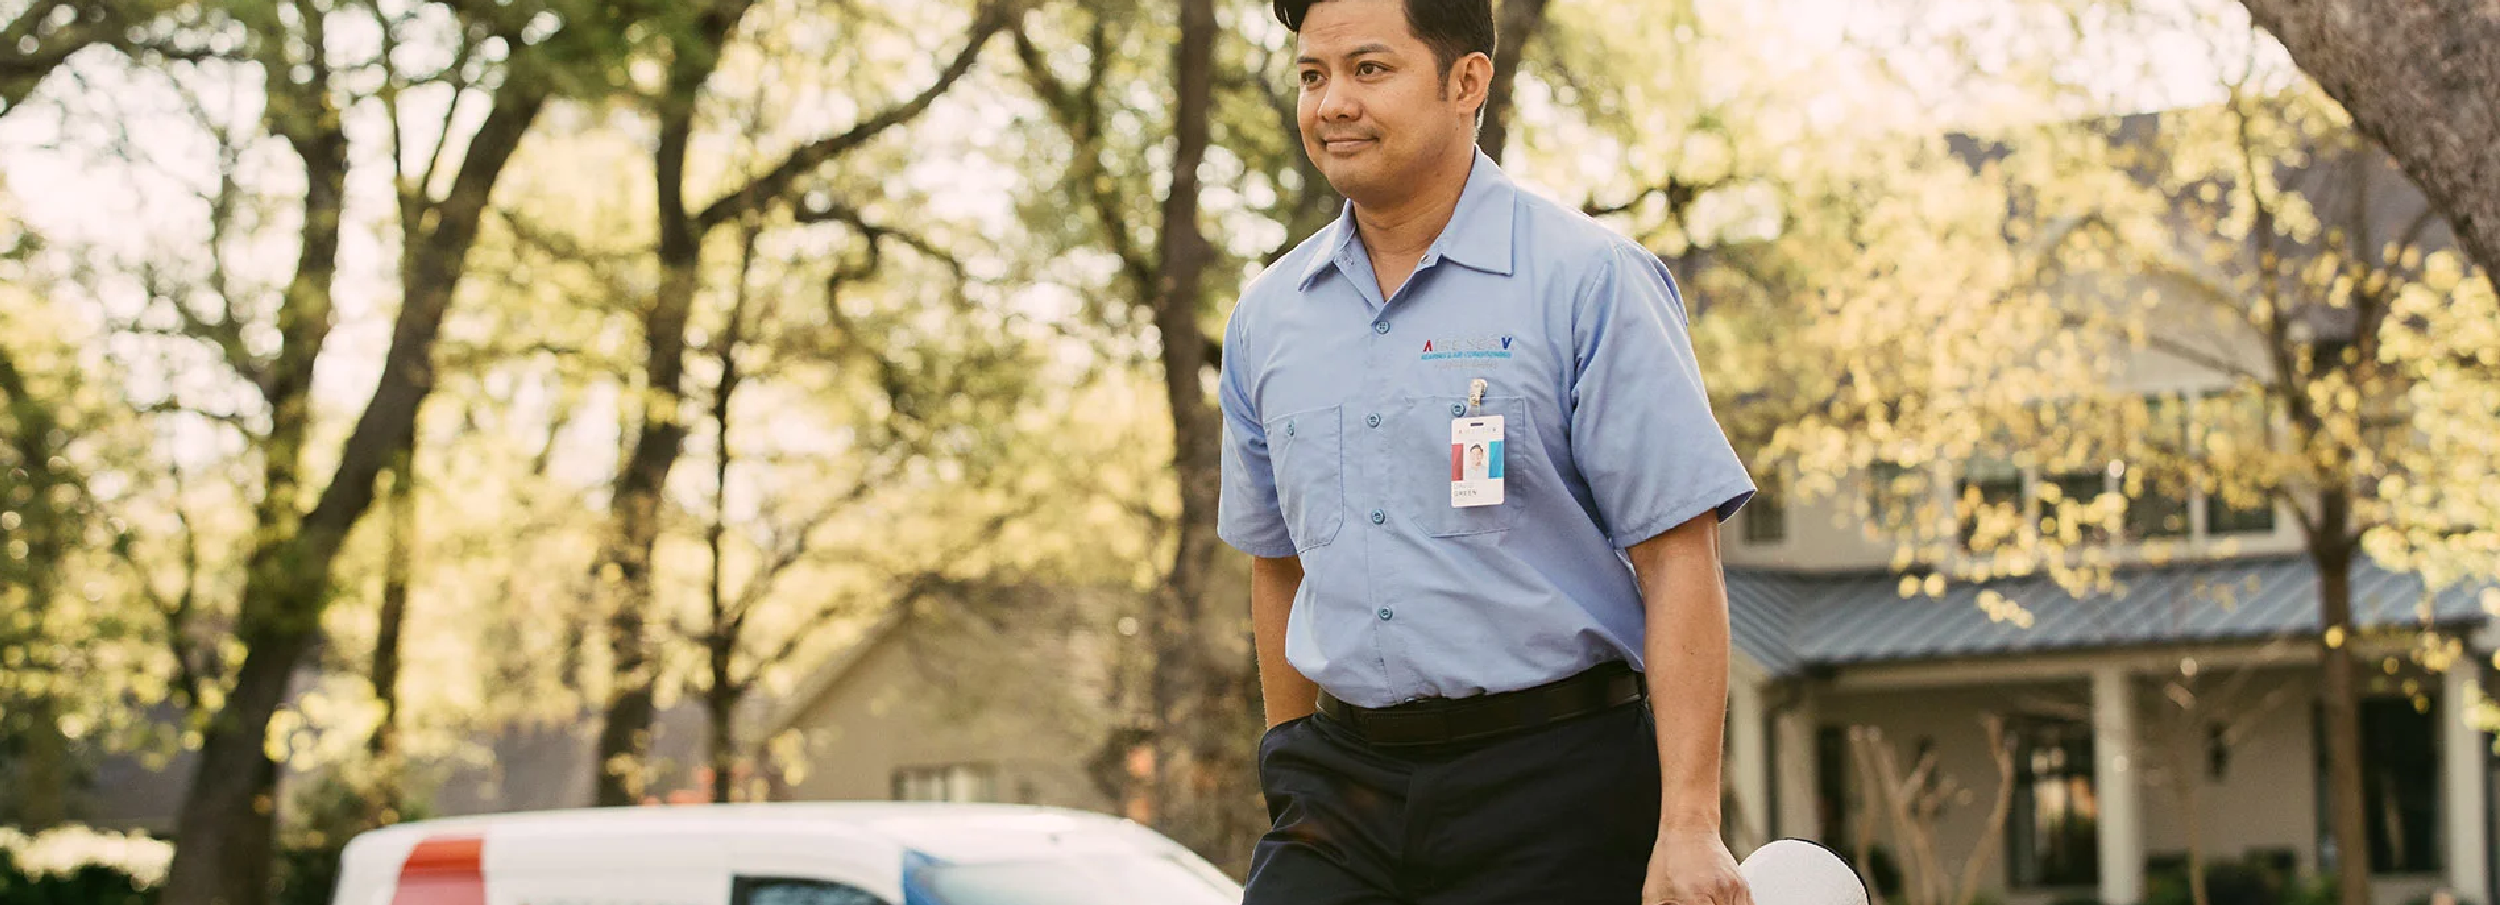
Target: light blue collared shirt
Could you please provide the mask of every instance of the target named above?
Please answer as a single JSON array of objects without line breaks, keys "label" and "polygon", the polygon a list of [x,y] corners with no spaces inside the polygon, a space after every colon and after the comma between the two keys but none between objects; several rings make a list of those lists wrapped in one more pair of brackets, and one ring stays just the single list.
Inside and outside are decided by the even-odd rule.
[{"label": "light blue collared shirt", "polygon": [[[1334,696],[1359,707],[1506,691],[1544,684],[1612,659],[1640,665],[1645,610],[1624,549],[1708,512],[1729,518],[1755,488],[1711,413],[1673,279],[1654,255],[1579,213],[1519,190],[1479,151],[1452,219],[1397,293],[1383,300],[1350,209],[1270,267],[1245,291],[1226,329],[1220,397],[1226,425],[1219,518],[1220,537],[1255,557],[1299,556],[1305,573],[1285,632],[1288,662]],[[1492,507],[1451,506],[1451,420],[1463,414],[1505,418],[1504,502]],[[1489,384],[1480,408],[1467,408],[1472,380]]]}]

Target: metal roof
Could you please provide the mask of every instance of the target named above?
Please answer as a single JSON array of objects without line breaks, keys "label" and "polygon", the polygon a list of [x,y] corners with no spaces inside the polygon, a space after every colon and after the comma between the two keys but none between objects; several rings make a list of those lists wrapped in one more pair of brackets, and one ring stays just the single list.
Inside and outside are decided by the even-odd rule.
[{"label": "metal roof", "polygon": [[[1902,595],[1899,574],[1812,575],[1753,569],[1730,569],[1728,576],[1732,636],[1736,647],[1775,675],[1795,673],[1809,666],[2020,654],[2030,652],[2275,638],[2317,631],[2317,573],[2304,555],[2132,567],[2113,572],[2108,586],[2077,597],[2045,575],[1950,583],[1941,596]],[[2386,570],[2364,557],[2352,567],[2354,623],[2363,628],[2478,625],[2490,618],[2479,601],[2483,586],[2455,585],[2428,596],[2419,576]],[[2001,605],[1993,617],[1980,602],[1990,593],[2029,614],[2028,628]]]}]

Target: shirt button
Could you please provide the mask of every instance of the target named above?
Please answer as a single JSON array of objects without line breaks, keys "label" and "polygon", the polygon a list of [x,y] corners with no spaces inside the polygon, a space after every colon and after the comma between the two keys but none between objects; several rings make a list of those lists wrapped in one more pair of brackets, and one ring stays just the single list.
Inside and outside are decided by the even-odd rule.
[{"label": "shirt button", "polygon": [[1453,403],[1450,408],[1452,417],[1460,417],[1464,415],[1466,406],[1463,404],[1457,403]]},{"label": "shirt button", "polygon": [[1370,512],[1370,519],[1373,524],[1378,525],[1384,524],[1386,519],[1385,511],[1375,509]]},{"label": "shirt button", "polygon": [[1376,334],[1384,335],[1390,332],[1391,328],[1390,324],[1385,321],[1375,322],[1373,328]]},{"label": "shirt button", "polygon": [[1383,621],[1389,621],[1393,619],[1394,615],[1393,609],[1386,607],[1382,607],[1377,611],[1378,618]]},{"label": "shirt button", "polygon": [[1289,421],[1286,427],[1285,432],[1288,437],[1294,436],[1296,431],[1296,427],[1295,423]]},{"label": "shirt button", "polygon": [[1376,428],[1381,424],[1381,416],[1375,412],[1367,416],[1366,421],[1368,426]]}]

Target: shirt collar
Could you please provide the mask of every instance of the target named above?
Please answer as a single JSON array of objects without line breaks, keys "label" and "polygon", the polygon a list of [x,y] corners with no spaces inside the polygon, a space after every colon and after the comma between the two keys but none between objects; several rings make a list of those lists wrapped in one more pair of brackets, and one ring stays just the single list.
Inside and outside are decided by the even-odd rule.
[{"label": "shirt collar", "polygon": [[[1448,225],[1417,264],[1419,270],[1443,259],[1484,272],[1505,276],[1513,274],[1513,233],[1517,188],[1486,153],[1479,149],[1475,153],[1469,177]],[[1326,253],[1314,255],[1301,273],[1297,288],[1307,291],[1316,279],[1332,267],[1343,269],[1342,259],[1357,247],[1357,227],[1353,205],[1349,201],[1329,229],[1334,231],[1321,243]]]}]

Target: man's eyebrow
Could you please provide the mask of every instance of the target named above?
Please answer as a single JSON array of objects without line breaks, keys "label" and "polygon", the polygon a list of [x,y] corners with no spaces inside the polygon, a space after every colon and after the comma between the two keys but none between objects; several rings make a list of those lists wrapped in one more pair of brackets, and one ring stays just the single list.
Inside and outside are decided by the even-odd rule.
[{"label": "man's eyebrow", "polygon": [[[1395,52],[1392,47],[1384,43],[1371,43],[1358,46],[1342,55],[1348,59],[1374,54],[1390,54]],[[1307,54],[1297,57],[1296,65],[1315,64],[1323,62],[1319,57]]]}]

